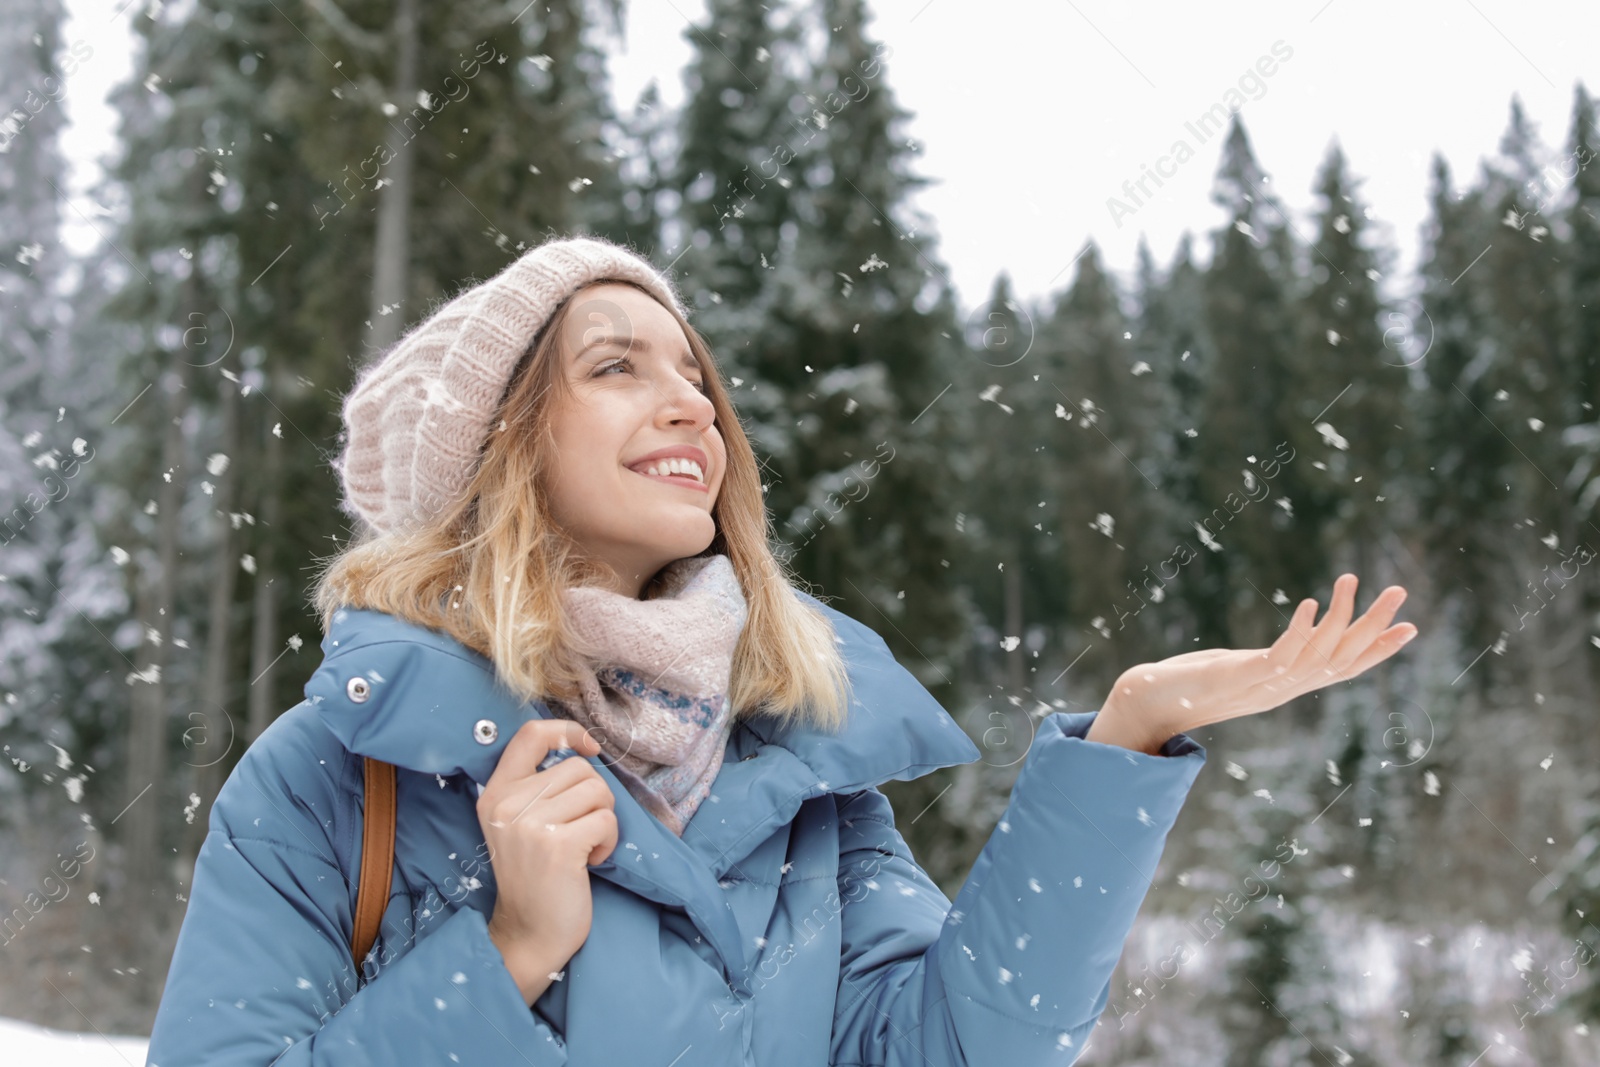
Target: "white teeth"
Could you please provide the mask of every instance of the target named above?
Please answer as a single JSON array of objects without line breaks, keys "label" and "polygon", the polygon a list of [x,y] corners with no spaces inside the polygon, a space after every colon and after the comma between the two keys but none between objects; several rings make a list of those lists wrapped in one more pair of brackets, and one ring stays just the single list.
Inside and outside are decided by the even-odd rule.
[{"label": "white teeth", "polygon": [[675,474],[692,476],[703,484],[705,480],[704,473],[698,464],[691,460],[673,457],[663,461],[658,461],[645,469],[645,474],[661,476]]}]

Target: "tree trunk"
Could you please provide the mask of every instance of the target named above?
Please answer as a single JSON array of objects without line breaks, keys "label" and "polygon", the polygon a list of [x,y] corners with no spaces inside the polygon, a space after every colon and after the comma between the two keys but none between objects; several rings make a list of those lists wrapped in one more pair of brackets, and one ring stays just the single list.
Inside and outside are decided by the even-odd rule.
[{"label": "tree trunk", "polygon": [[194,768],[193,789],[201,800],[188,826],[182,853],[191,869],[206,835],[211,804],[221,787],[226,758],[239,739],[235,722],[227,710],[231,635],[230,625],[237,571],[236,550],[232,517],[236,484],[239,476],[238,384],[225,378],[220,381],[219,446],[230,466],[215,477],[214,512],[219,516],[209,606],[205,669],[199,706],[189,717],[184,736],[187,764]]},{"label": "tree trunk", "polygon": [[[162,381],[167,394],[162,464],[164,476],[157,493],[157,575],[145,579],[141,622],[146,636],[137,650],[137,671],[149,681],[136,683],[132,690],[127,769],[124,788],[125,808],[112,822],[121,821],[126,914],[135,914],[168,894],[166,856],[161,843],[161,818],[167,810],[166,784],[168,696],[166,673],[174,628],[181,513],[186,479],[183,420],[187,411],[190,374],[189,351],[179,346]],[[184,285],[184,308],[199,306],[197,281],[192,273]],[[130,936],[144,925],[131,924],[122,932]]]},{"label": "tree trunk", "polygon": [[265,429],[264,450],[266,462],[257,511],[260,532],[254,600],[254,616],[252,632],[251,682],[248,688],[248,716],[246,744],[254,741],[275,717],[273,681],[274,662],[278,654],[276,635],[276,556],[275,547],[282,534],[278,527],[281,510],[279,493],[282,458],[281,424],[275,423],[271,413],[265,413],[263,425]]},{"label": "tree trunk", "polygon": [[417,103],[419,34],[418,0],[400,0],[396,6],[393,34],[399,51],[393,99],[400,108],[398,127],[391,121],[388,145],[392,158],[386,183],[388,192],[379,191],[380,197],[374,255],[373,283],[369,323],[366,340],[369,352],[383,352],[399,339],[405,318],[403,305],[408,286],[409,226],[414,151],[403,121]]}]

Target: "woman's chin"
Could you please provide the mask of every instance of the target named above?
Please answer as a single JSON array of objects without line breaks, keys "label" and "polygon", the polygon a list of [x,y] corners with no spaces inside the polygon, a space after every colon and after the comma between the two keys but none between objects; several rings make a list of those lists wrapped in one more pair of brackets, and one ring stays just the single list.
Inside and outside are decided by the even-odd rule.
[{"label": "woman's chin", "polygon": [[650,543],[661,555],[676,559],[694,556],[704,551],[713,541],[716,531],[715,524],[710,515],[702,511],[698,517],[661,513],[659,521],[650,524],[644,532],[648,537]]}]

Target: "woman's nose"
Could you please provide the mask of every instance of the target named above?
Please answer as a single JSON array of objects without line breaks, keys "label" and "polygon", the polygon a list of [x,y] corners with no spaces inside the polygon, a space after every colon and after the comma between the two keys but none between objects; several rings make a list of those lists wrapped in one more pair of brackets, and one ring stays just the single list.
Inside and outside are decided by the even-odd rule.
[{"label": "woman's nose", "polygon": [[678,376],[672,383],[668,406],[688,414],[692,414],[696,421],[709,421],[714,415],[714,407],[709,396],[702,392],[694,382]]}]

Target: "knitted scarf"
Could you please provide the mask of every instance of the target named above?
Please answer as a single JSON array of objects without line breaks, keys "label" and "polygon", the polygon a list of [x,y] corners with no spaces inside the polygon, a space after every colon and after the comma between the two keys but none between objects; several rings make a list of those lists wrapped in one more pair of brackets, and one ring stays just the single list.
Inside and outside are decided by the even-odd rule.
[{"label": "knitted scarf", "polygon": [[574,703],[549,701],[553,713],[582,723],[601,743],[603,761],[644,808],[680,837],[720,770],[732,723],[728,698],[733,652],[749,611],[740,584],[726,554],[678,559],[664,569],[661,595],[646,601],[596,587],[572,587],[561,591],[571,622],[585,649],[581,700]]}]

